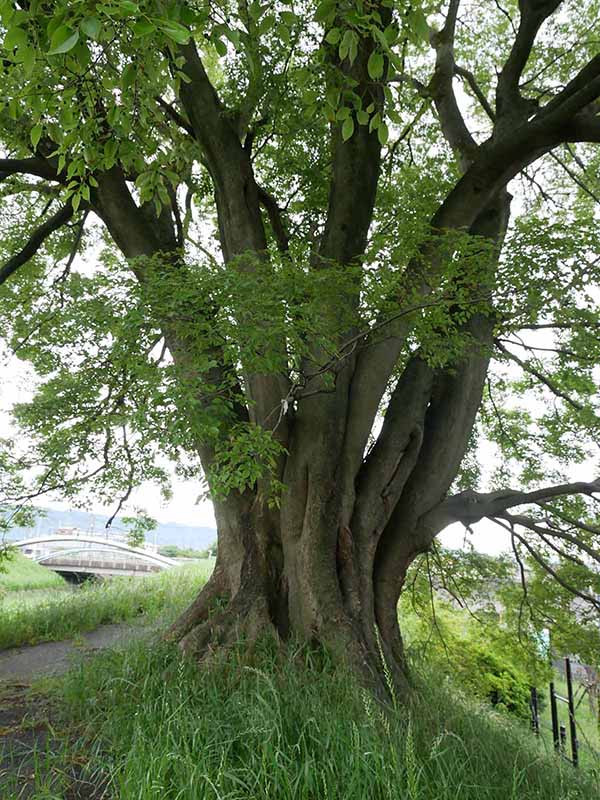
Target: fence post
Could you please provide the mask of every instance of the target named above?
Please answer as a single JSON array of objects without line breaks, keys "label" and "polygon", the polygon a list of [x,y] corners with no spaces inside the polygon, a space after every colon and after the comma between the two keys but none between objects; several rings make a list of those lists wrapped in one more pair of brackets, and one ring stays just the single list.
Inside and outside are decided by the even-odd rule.
[{"label": "fence post", "polygon": [[539,710],[537,688],[534,686],[530,686],[530,698],[531,720],[531,724],[533,732],[538,736],[540,732],[539,721]]},{"label": "fence post", "polygon": [[557,707],[554,683],[550,682],[550,697],[551,713],[553,737],[554,747],[557,751],[560,750],[560,738]]},{"label": "fence post", "polygon": [[559,729],[560,745],[560,751],[564,756],[566,753],[566,744],[567,736],[566,729],[565,725],[561,724]]},{"label": "fence post", "polygon": [[571,743],[572,757],[572,763],[576,768],[578,765],[578,746],[574,699],[570,658],[565,658],[566,673],[568,696],[569,719]]}]

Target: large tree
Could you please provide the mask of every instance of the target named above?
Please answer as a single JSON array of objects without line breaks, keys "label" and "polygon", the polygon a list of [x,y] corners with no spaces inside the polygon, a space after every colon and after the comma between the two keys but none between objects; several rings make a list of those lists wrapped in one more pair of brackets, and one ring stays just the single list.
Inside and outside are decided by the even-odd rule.
[{"label": "large tree", "polygon": [[[4,330],[13,347],[43,376],[34,400],[17,411],[32,439],[28,454],[6,453],[29,470],[32,494],[57,489],[75,494],[86,482],[125,503],[137,480],[164,477],[163,456],[175,460],[185,475],[207,481],[218,523],[218,557],[212,578],[170,631],[186,652],[200,657],[218,645],[270,631],[323,643],[373,681],[385,662],[401,682],[405,663],[396,607],[409,566],[448,524],[494,518],[509,529],[517,558],[533,556],[550,571],[557,551],[589,565],[597,557],[593,475],[574,483],[568,468],[585,459],[598,427],[593,369],[599,350],[593,285],[599,276],[597,223],[600,74],[598,3],[551,0],[407,3],[396,0],[273,0],[50,2],[2,0],[2,218],[5,258],[0,270]],[[476,481],[477,433],[495,440],[505,461],[486,486]],[[509,396],[513,388],[530,400],[528,412]]]}]

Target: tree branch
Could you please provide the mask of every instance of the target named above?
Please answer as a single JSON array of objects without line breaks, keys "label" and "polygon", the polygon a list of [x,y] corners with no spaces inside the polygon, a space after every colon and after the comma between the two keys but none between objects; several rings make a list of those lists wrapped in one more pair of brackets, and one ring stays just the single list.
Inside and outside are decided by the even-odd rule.
[{"label": "tree branch", "polygon": [[532,103],[521,96],[519,83],[533,47],[538,32],[543,22],[554,13],[560,4],[561,0],[521,0],[519,4],[520,12],[519,26],[508,58],[499,74],[496,95],[496,109],[497,115],[510,121],[516,118],[524,118],[533,110]]},{"label": "tree branch", "polygon": [[507,357],[518,365],[527,373],[538,379],[542,383],[556,396],[562,399],[573,408],[578,411],[582,411],[585,407],[583,404],[576,400],[558,387],[546,376],[530,364],[525,362],[506,348],[498,338],[494,340],[496,345]]},{"label": "tree branch", "polygon": [[515,532],[514,535],[521,543],[529,553],[533,559],[567,591],[583,600],[596,608],[600,611],[600,601],[591,595],[580,591],[563,579],[551,565],[546,562],[524,537]]},{"label": "tree branch", "polygon": [[431,36],[431,43],[436,51],[436,62],[434,74],[428,88],[429,93],[433,98],[438,114],[443,134],[450,145],[459,156],[464,171],[475,157],[478,147],[468,128],[458,105],[453,87],[453,78],[456,71],[456,66],[454,56],[454,42],[456,21],[460,0],[450,0],[448,12],[444,26],[441,31]]},{"label": "tree branch", "polygon": [[71,203],[69,202],[44,223],[34,230],[25,246],[0,267],[0,286],[4,283],[22,266],[26,263],[37,253],[39,249],[49,236],[62,227],[68,220],[72,218],[74,211]]},{"label": "tree branch", "polygon": [[[544,528],[535,520],[523,515],[513,515],[504,513],[500,516],[512,525],[520,525],[537,534],[544,540],[548,537],[554,537],[570,543],[584,552],[593,560],[600,563],[600,552],[591,547],[576,537],[561,529],[556,527],[552,527]],[[561,551],[561,555],[569,556]],[[582,563],[579,559],[578,563]]]},{"label": "tree branch", "polygon": [[158,94],[155,99],[158,104],[168,117],[191,136],[195,138],[194,130],[188,121],[177,111],[173,105],[168,103],[161,97]]},{"label": "tree branch", "polygon": [[600,478],[590,482],[575,482],[550,486],[527,492],[511,489],[487,493],[480,493],[470,490],[457,494],[446,499],[430,513],[439,519],[440,530],[447,525],[457,521],[467,525],[471,525],[486,517],[491,518],[502,516],[508,509],[524,505],[543,503],[555,498],[579,494],[590,496],[600,492]]},{"label": "tree branch", "polygon": [[496,117],[494,112],[488,100],[477,82],[473,73],[465,68],[464,68],[454,63],[454,73],[463,78],[471,89],[483,109],[491,121],[494,122]]},{"label": "tree branch", "polygon": [[282,211],[279,207],[274,197],[262,187],[258,187],[258,195],[260,204],[266,209],[274,236],[277,243],[278,250],[282,253],[288,252],[289,247],[289,235],[283,221]]},{"label": "tree branch", "polygon": [[58,181],[58,176],[56,171],[52,165],[46,160],[40,157],[32,157],[21,159],[14,159],[8,158],[4,159],[0,159],[0,182],[13,174],[25,174],[42,178],[47,180]]}]

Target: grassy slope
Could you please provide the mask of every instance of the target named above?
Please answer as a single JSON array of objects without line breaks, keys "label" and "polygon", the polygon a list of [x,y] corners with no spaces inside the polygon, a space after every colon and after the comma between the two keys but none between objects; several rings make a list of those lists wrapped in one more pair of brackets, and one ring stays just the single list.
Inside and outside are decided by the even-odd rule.
[{"label": "grassy slope", "polygon": [[[298,647],[283,654],[266,645],[247,656],[237,652],[200,670],[192,661],[182,662],[176,651],[165,645],[153,649],[136,644],[123,653],[105,653],[83,665],[54,688],[65,717],[65,750],[41,757],[39,799],[66,796],[62,781],[69,763],[88,764],[82,778],[111,787],[106,800],[400,800],[596,800],[600,788],[589,773],[576,773],[569,765],[544,754],[530,732],[448,690],[439,675],[422,682],[420,696],[409,709],[393,709],[385,716],[341,669],[334,670],[324,655]],[[8,776],[4,788],[3,798],[13,800]]]},{"label": "grassy slope", "polygon": [[65,592],[46,592],[29,600],[27,593],[6,596],[2,602],[2,613],[0,617],[0,649],[38,642],[71,638],[84,631],[92,630],[102,624],[126,621],[142,614],[149,620],[162,616],[173,615],[193,598],[199,587],[209,575],[214,563],[214,559],[208,559],[203,563],[199,562],[143,578],[117,578],[104,582],[90,582],[75,591]]},{"label": "grassy slope", "polygon": [[20,553],[15,553],[8,561],[3,564],[3,569],[0,573],[0,596],[3,591],[16,591],[36,589],[41,589],[64,586],[65,582],[59,575],[49,569],[34,562]]}]

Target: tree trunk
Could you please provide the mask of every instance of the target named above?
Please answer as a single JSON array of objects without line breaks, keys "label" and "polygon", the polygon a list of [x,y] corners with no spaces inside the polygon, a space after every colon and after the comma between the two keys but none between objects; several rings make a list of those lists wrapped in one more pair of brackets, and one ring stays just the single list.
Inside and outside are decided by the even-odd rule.
[{"label": "tree trunk", "polygon": [[[415,350],[397,381],[376,445],[359,459],[348,457],[349,442],[356,446],[356,389],[353,385],[358,359],[349,357],[337,371],[333,387],[300,399],[287,421],[287,455],[282,476],[285,487],[278,515],[264,507],[259,492],[249,490],[246,496],[233,494],[215,504],[218,527],[218,554],[214,575],[189,609],[174,624],[169,633],[186,652],[202,659],[214,647],[244,640],[251,643],[265,631],[284,640],[291,635],[327,647],[381,694],[407,690],[407,669],[397,612],[400,593],[412,561],[429,547],[443,525],[433,512],[443,501],[460,468],[481,399],[488,366],[494,317],[474,313],[464,324],[466,343],[461,357],[448,369],[434,369]],[[506,230],[511,196],[503,191],[476,219],[471,232],[499,247]],[[495,267],[495,256],[484,250],[480,291]]]},{"label": "tree trunk", "polygon": [[[260,508],[245,505],[245,498],[238,495],[216,505],[218,528],[218,554],[213,574],[194,601],[171,626],[167,637],[178,641],[184,653],[202,660],[214,650],[241,642],[250,647],[262,635],[272,635],[282,642],[293,636],[314,645],[322,645],[357,673],[365,684],[384,694],[389,693],[389,674],[394,676],[394,691],[406,689],[407,675],[396,611],[397,587],[388,596],[374,589],[374,547],[366,540],[359,543],[348,526],[341,524],[340,511],[345,501],[333,485],[327,486],[318,471],[307,467],[304,475],[287,487],[280,514],[280,536],[274,536],[267,519],[261,519]],[[416,553],[409,552],[396,581],[400,585]]]}]

